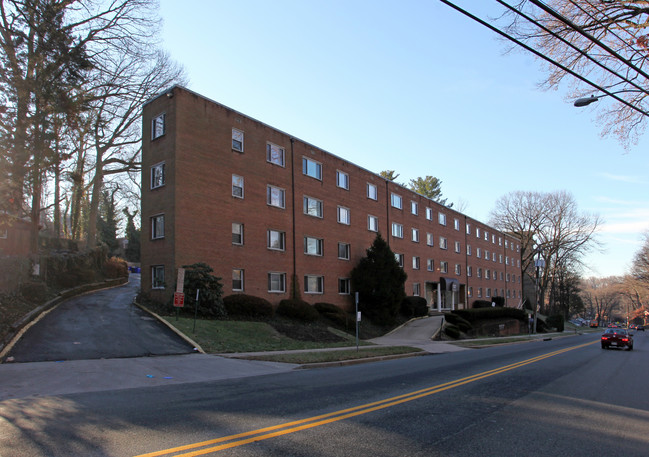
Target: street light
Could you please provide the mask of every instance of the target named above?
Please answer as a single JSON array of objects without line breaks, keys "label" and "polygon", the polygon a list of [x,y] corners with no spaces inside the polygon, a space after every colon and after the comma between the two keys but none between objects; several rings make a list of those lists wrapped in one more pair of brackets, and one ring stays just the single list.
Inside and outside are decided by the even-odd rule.
[{"label": "street light", "polygon": [[[584,107],[589,105],[595,102],[604,97],[610,96],[614,96],[619,93],[638,92],[644,92],[640,90],[630,89],[623,90],[612,92],[608,92],[604,94],[596,96],[592,95],[588,97],[579,98],[572,103],[576,107]],[[613,97],[620,101],[624,102],[623,100],[617,97]]]}]

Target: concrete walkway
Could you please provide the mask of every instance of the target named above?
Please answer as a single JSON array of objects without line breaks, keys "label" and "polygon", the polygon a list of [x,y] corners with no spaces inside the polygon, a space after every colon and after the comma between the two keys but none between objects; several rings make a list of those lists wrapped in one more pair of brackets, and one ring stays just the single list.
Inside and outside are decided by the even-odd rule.
[{"label": "concrete walkway", "polygon": [[433,341],[432,339],[439,330],[443,322],[443,316],[431,316],[412,320],[384,336],[368,340],[376,345],[391,346],[409,346],[419,348],[430,353],[441,353],[462,351],[467,349],[452,344],[439,341]]}]

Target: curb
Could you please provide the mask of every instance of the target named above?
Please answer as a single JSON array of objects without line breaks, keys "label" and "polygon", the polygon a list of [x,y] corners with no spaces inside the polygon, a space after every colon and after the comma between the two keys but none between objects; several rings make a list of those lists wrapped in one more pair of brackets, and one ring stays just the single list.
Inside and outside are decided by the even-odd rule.
[{"label": "curb", "polygon": [[91,292],[119,286],[128,283],[128,277],[124,278],[109,279],[99,283],[86,284],[75,288],[64,290],[58,293],[56,297],[37,307],[17,321],[10,325],[10,331],[0,343],[0,363],[4,362],[4,358],[25,331],[58,305],[65,300]]},{"label": "curb", "polygon": [[413,357],[436,355],[425,351],[420,352],[414,352],[410,353],[371,357],[330,362],[314,363],[300,364],[296,369],[312,369],[345,366],[383,361]]},{"label": "curb", "polygon": [[156,313],[150,310],[143,305],[134,300],[133,304],[149,314],[155,318],[160,322],[166,326],[176,334],[188,343],[193,346],[195,351],[205,355],[206,353],[199,344],[178,329],[165,319],[160,316]]}]

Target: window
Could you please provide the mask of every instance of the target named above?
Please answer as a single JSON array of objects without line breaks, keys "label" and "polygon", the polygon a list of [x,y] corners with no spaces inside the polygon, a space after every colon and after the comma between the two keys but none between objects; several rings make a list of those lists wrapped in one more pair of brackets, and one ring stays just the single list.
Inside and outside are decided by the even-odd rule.
[{"label": "window", "polygon": [[348,190],[349,188],[349,178],[348,174],[341,171],[336,171],[336,177],[337,187],[342,188]]},{"label": "window", "polygon": [[244,178],[240,176],[232,174],[232,196],[239,198],[243,198],[244,196]]},{"label": "window", "polygon": [[378,232],[378,218],[374,216],[370,215],[368,215],[368,229],[369,231]]},{"label": "window", "polygon": [[468,297],[473,297],[473,287],[468,287]]},{"label": "window", "polygon": [[477,276],[478,278],[482,278],[482,268],[478,267],[477,270]]},{"label": "window", "polygon": [[490,270],[489,269],[485,269],[485,279],[491,279],[490,272]]},{"label": "window", "polygon": [[350,293],[350,279],[348,278],[339,278],[338,281],[338,293],[344,295],[349,295]]},{"label": "window", "polygon": [[8,239],[8,229],[6,228],[0,228],[0,239]]},{"label": "window", "polygon": [[244,142],[244,132],[241,131],[233,128],[232,131],[232,149],[239,152],[243,152]]},{"label": "window", "polygon": [[434,235],[431,233],[427,233],[427,240],[426,242],[428,246],[433,246],[434,244]]},{"label": "window", "polygon": [[479,238],[480,238],[480,229],[478,226],[476,229],[476,237]]},{"label": "window", "polygon": [[339,242],[338,245],[338,258],[344,260],[350,260],[350,244],[346,243],[343,243]]},{"label": "window", "polygon": [[477,294],[478,298],[482,298],[482,288],[480,288],[482,287],[478,288],[478,292]]},{"label": "window", "polygon": [[151,269],[152,289],[165,289],[165,281],[164,266],[160,265],[153,265]]},{"label": "window", "polygon": [[447,239],[444,237],[440,237],[440,249],[442,249],[446,250],[447,248]]},{"label": "window", "polygon": [[284,148],[282,148],[276,145],[271,143],[267,143],[267,162],[284,167],[285,165],[285,152]]},{"label": "window", "polygon": [[412,228],[411,231],[411,238],[413,242],[419,242],[419,230],[415,228]]},{"label": "window", "polygon": [[283,208],[285,207],[285,190],[268,184],[267,189],[267,204],[274,207]]},{"label": "window", "polygon": [[472,250],[471,245],[467,245],[466,249],[467,251],[467,255],[470,256],[472,255]]},{"label": "window", "polygon": [[419,270],[420,268],[420,258],[417,256],[413,256],[412,261],[412,268],[415,270]]},{"label": "window", "polygon": [[413,215],[417,215],[418,213],[418,203],[414,201],[411,201],[411,212]]},{"label": "window", "polygon": [[466,233],[467,235],[471,234],[471,226],[468,222],[466,225]]},{"label": "window", "polygon": [[472,266],[467,266],[467,276],[470,277],[472,276]]},{"label": "window", "polygon": [[158,164],[151,167],[151,184],[150,188],[153,189],[164,186],[165,184],[165,162]]},{"label": "window", "polygon": [[164,215],[156,215],[151,218],[151,239],[161,239],[165,237],[164,228]]},{"label": "window", "polygon": [[496,235],[494,234],[492,234],[492,244],[496,244]]},{"label": "window", "polygon": [[498,239],[498,245],[501,246],[502,246],[502,237],[499,236]]},{"label": "window", "polygon": [[308,237],[304,237],[304,253],[308,255],[323,256],[323,240],[316,238],[306,236]]},{"label": "window", "polygon": [[337,221],[342,224],[349,225],[350,225],[350,209],[344,207],[338,206],[337,211]]},{"label": "window", "polygon": [[404,263],[404,255],[402,254],[395,253],[395,258],[400,267],[402,267],[403,269]]},{"label": "window", "polygon": [[484,231],[484,240],[487,241],[488,241],[489,235],[490,234],[486,231]]},{"label": "window", "polygon": [[304,278],[305,289],[305,293],[316,294],[322,294],[324,291],[324,280],[323,276],[318,276],[306,275]]},{"label": "window", "polygon": [[232,272],[232,290],[235,291],[242,291],[244,290],[243,286],[244,282],[244,270],[240,269],[234,269]]},{"label": "window", "polygon": [[439,213],[438,217],[438,221],[440,225],[446,225],[446,215],[442,213]]},{"label": "window", "polygon": [[495,262],[496,262],[496,252],[493,252],[492,255],[492,261]]},{"label": "window", "polygon": [[485,249],[484,252],[484,258],[485,260],[489,260],[489,251]]},{"label": "window", "polygon": [[318,200],[311,197],[305,196],[304,199],[304,214],[311,216],[322,218],[323,216],[323,204],[321,200]]},{"label": "window", "polygon": [[491,288],[487,288],[486,291],[486,296],[487,298],[491,297]]},{"label": "window", "polygon": [[505,256],[505,265],[509,265],[509,257],[507,256]]},{"label": "window", "polygon": [[374,200],[377,200],[377,194],[378,196],[377,190],[377,186],[373,184],[369,183],[367,183],[367,198]]},{"label": "window", "polygon": [[402,224],[394,223],[392,223],[392,236],[398,238],[403,238],[403,228]]},{"label": "window", "polygon": [[284,293],[286,289],[286,273],[281,273],[269,272],[268,275],[268,292],[275,293]]},{"label": "window", "polygon": [[461,243],[459,241],[455,241],[455,251],[456,253],[460,253],[461,251]]},{"label": "window", "polygon": [[457,231],[461,230],[460,229],[460,223],[459,219],[454,219],[454,229]]},{"label": "window", "polygon": [[440,272],[443,273],[448,273],[448,262],[444,261],[441,261],[440,264]]},{"label": "window", "polygon": [[151,139],[153,140],[159,138],[165,134],[165,119],[166,115],[163,113],[153,118],[152,120]]},{"label": "window", "polygon": [[420,284],[418,283],[413,283],[413,295],[416,296],[420,296]]},{"label": "window", "polygon": [[427,270],[429,271],[433,271],[435,270],[434,261],[433,259],[427,259]]},{"label": "window", "polygon": [[502,264],[503,262],[503,258],[502,254],[499,254],[499,263]]},{"label": "window", "polygon": [[425,212],[425,216],[427,220],[432,220],[433,216],[433,212],[431,208],[426,208]]},{"label": "window", "polygon": [[232,244],[238,245],[242,245],[244,244],[243,233],[243,224],[241,223],[232,223]]},{"label": "window", "polygon": [[322,166],[321,164],[310,159],[303,157],[303,174],[319,180],[323,179],[322,178]]},{"label": "window", "polygon": [[274,250],[285,251],[285,232],[274,230],[268,230],[267,234],[268,240],[268,246],[267,244],[268,249]]},{"label": "window", "polygon": [[459,276],[460,274],[461,276],[461,264],[455,264],[455,274]]},{"label": "window", "polygon": [[476,256],[477,258],[481,258],[481,249],[479,246],[476,250]]},{"label": "window", "polygon": [[391,203],[392,207],[399,209],[402,209],[402,197],[399,195],[392,193],[391,196]]}]

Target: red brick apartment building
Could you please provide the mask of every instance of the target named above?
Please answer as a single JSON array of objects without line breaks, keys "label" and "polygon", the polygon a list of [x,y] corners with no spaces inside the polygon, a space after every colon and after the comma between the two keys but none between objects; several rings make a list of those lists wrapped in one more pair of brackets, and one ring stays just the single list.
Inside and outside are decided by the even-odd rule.
[{"label": "red brick apartment building", "polygon": [[379,232],[388,242],[407,274],[406,294],[424,296],[433,310],[469,307],[474,300],[503,296],[507,306],[518,306],[521,300],[520,241],[303,141],[177,85],[144,105],[143,113],[142,196],[142,290],[156,300],[170,301],[175,288],[178,267],[198,262],[208,263],[224,283],[224,294],[243,293],[263,297],[275,304],[290,295],[292,277],[296,277],[301,297],[309,303],[328,302],[343,307],[353,306],[349,276]]}]

